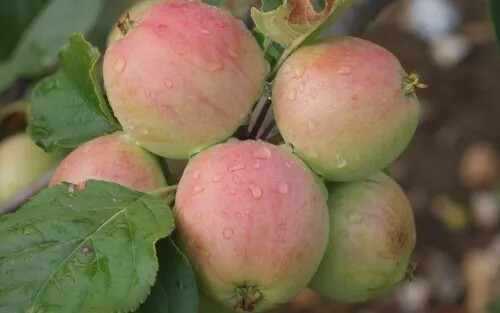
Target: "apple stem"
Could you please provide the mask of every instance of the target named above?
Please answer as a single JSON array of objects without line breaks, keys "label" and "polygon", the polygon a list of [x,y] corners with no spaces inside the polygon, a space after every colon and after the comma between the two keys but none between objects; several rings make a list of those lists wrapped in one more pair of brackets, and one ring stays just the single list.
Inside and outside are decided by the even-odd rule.
[{"label": "apple stem", "polygon": [[137,24],[137,22],[131,19],[129,13],[127,13],[124,19],[118,21],[117,26],[121,32],[122,36],[124,36],[134,28]]},{"label": "apple stem", "polygon": [[414,94],[417,88],[423,89],[428,87],[427,85],[420,82],[420,75],[416,73],[411,73],[404,78],[403,85],[403,89],[405,93],[405,94],[409,95],[410,94]]}]

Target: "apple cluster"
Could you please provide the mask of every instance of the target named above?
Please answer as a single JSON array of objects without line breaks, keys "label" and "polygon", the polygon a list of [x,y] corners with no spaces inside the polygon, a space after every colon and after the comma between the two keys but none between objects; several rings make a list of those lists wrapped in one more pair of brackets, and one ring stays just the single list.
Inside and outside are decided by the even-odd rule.
[{"label": "apple cluster", "polygon": [[328,298],[351,303],[366,301],[388,292],[405,276],[416,238],[412,209],[401,187],[383,172],[409,144],[418,124],[420,106],[414,90],[421,85],[416,74],[407,74],[396,57],[385,49],[369,41],[352,37],[337,37],[311,43],[296,49],[280,67],[272,83],[272,111],[284,142],[279,146],[254,138],[240,140],[231,138],[242,124],[246,123],[269,78],[270,67],[261,48],[245,25],[226,11],[201,2],[174,1],[151,1],[149,8],[141,7],[138,14],[119,23],[121,32],[111,34],[103,65],[104,85],[111,106],[124,131],[95,139],[74,150],[59,166],[52,180],[52,185],[64,181],[80,184],[91,178],[115,182],[146,193],[167,185],[157,157],[190,160],[178,184],[174,209],[177,228],[176,241],[193,265],[203,298],[199,311],[215,306],[231,312],[265,312],[289,301],[307,286]]}]

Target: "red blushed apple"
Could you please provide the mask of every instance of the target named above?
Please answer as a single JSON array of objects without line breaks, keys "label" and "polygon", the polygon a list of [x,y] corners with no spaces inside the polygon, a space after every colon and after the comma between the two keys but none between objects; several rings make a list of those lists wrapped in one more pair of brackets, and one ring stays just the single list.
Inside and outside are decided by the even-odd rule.
[{"label": "red blushed apple", "polygon": [[233,141],[214,146],[202,152],[190,161],[179,184],[176,199],[175,214],[178,226],[181,246],[194,266],[202,290],[207,296],[228,308],[243,311],[263,312],[291,300],[308,284],[322,258],[328,237],[328,218],[325,188],[322,182],[295,156],[288,150],[261,141],[244,141]]},{"label": "red blushed apple", "polygon": [[369,41],[351,37],[340,37],[304,47],[289,57],[280,69],[275,79],[272,97],[274,114],[281,133],[286,141],[293,145],[295,153],[303,159],[315,171],[331,181],[351,181],[365,178],[388,166],[408,145],[416,129],[419,118],[419,103],[414,90],[421,85],[416,75],[407,75],[397,58],[387,50]]},{"label": "red blushed apple", "polygon": [[80,184],[90,179],[107,181],[117,183],[133,189],[145,192],[151,191],[167,186],[162,170],[154,156],[139,146],[126,134],[120,132],[97,138],[86,143],[76,149],[65,158],[59,165],[49,185],[54,185],[64,181],[75,184]]},{"label": "red blushed apple", "polygon": [[263,52],[249,30],[240,21],[224,10],[200,2],[177,0],[156,4],[143,14],[139,22],[122,38],[113,42],[107,50],[104,59],[104,81],[110,103],[116,116],[126,131],[143,146],[156,154],[169,158],[184,159],[206,147],[227,139],[246,121],[255,101],[259,98],[269,67]]}]

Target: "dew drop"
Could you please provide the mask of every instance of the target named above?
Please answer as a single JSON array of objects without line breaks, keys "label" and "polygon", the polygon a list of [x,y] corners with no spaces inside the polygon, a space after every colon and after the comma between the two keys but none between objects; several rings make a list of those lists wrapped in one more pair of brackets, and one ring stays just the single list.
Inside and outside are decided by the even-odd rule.
[{"label": "dew drop", "polygon": [[229,218],[228,217],[228,213],[224,212],[222,214],[222,218],[225,219]]},{"label": "dew drop", "polygon": [[82,246],[81,252],[83,255],[87,255],[91,253],[92,253],[93,249],[88,246],[84,246],[83,248]]},{"label": "dew drop", "polygon": [[299,86],[299,90],[302,91],[305,89],[305,82],[301,82]]},{"label": "dew drop", "polygon": [[222,28],[226,28],[227,26],[227,24],[221,21],[215,21],[215,23],[214,23],[217,27]]},{"label": "dew drop", "polygon": [[291,164],[287,161],[286,160],[285,165],[287,168],[291,168]]},{"label": "dew drop", "polygon": [[316,124],[314,122],[310,121],[307,123],[307,125],[309,129],[310,130],[314,130],[316,128]]},{"label": "dew drop", "polygon": [[256,199],[260,199],[262,195],[262,190],[259,186],[255,185],[250,185],[249,188],[251,192],[253,198]]},{"label": "dew drop", "polygon": [[317,97],[317,92],[316,88],[313,88],[311,92],[311,97],[314,99],[318,98]]},{"label": "dew drop", "polygon": [[296,100],[297,96],[297,91],[294,87],[292,90],[291,89],[287,96],[287,99],[291,101]]},{"label": "dew drop", "polygon": [[352,73],[352,68],[349,66],[339,66],[337,70],[337,73],[341,75],[348,75]]},{"label": "dew drop", "polygon": [[233,188],[232,189],[231,188],[229,192],[230,194],[231,195],[235,195],[237,192],[237,190]]},{"label": "dew drop", "polygon": [[298,78],[302,77],[305,71],[305,67],[303,65],[299,65],[301,66],[296,67],[294,71],[294,78],[298,79]]},{"label": "dew drop", "polygon": [[147,89],[145,90],[144,91],[144,95],[146,98],[150,98],[151,96],[151,91]]},{"label": "dew drop", "polygon": [[201,219],[203,215],[201,214],[203,213],[198,213],[197,217],[199,218],[197,219]]},{"label": "dew drop", "polygon": [[195,195],[200,193],[205,189],[200,186],[195,186],[194,191],[193,189],[193,194]]},{"label": "dew drop", "polygon": [[241,183],[241,180],[239,176],[235,175],[233,175],[232,179],[234,183],[239,184]]},{"label": "dew drop", "polygon": [[260,163],[258,162],[255,163],[251,166],[255,169],[261,168],[260,167]]},{"label": "dew drop", "polygon": [[227,227],[223,229],[223,236],[225,239],[229,239],[233,236],[234,232],[233,228]]},{"label": "dew drop", "polygon": [[200,171],[195,171],[192,176],[192,178],[196,180],[199,179],[200,175]]},{"label": "dew drop", "polygon": [[219,70],[223,68],[223,64],[219,62],[209,62],[206,67],[209,72],[211,72]]},{"label": "dew drop", "polygon": [[118,74],[122,74],[124,71],[127,65],[127,61],[125,59],[121,58],[119,59],[118,59],[116,63],[114,68],[116,73]]},{"label": "dew drop", "polygon": [[352,224],[357,224],[363,221],[364,219],[363,215],[355,211],[353,212],[348,213],[347,218],[348,222]]},{"label": "dew drop", "polygon": [[383,98],[383,102],[384,104],[388,103],[388,99],[387,98]]},{"label": "dew drop", "polygon": [[173,87],[173,82],[171,80],[167,79],[165,79],[164,82],[165,87],[169,89]]},{"label": "dew drop", "polygon": [[148,135],[149,134],[149,130],[148,129],[144,129],[143,132],[144,135]]},{"label": "dew drop", "polygon": [[214,183],[218,183],[218,182],[222,181],[222,180],[224,177],[224,175],[214,175],[212,178],[212,182]]},{"label": "dew drop", "polygon": [[187,287],[179,278],[175,278],[177,279],[175,280],[177,288],[182,289],[186,289]]},{"label": "dew drop", "polygon": [[346,160],[342,155],[338,154],[335,158],[335,164],[337,168],[342,168],[346,166],[347,165],[347,161]]},{"label": "dew drop", "polygon": [[278,189],[281,194],[287,194],[289,189],[288,184],[285,182],[279,182],[278,185]]},{"label": "dew drop", "polygon": [[286,223],[284,222],[280,222],[278,225],[279,230],[284,231],[286,228]]},{"label": "dew drop", "polygon": [[271,156],[271,150],[264,146],[261,146],[261,147],[255,150],[254,149],[253,156],[256,158],[268,160]]},{"label": "dew drop", "polygon": [[234,172],[245,169],[245,168],[244,164],[237,164],[235,165],[234,165],[228,168],[229,173],[230,172]]},{"label": "dew drop", "polygon": [[206,35],[210,35],[212,33],[207,29],[204,28],[200,30],[201,33]]},{"label": "dew drop", "polygon": [[195,18],[197,21],[202,21],[202,17],[198,15],[196,15]]}]

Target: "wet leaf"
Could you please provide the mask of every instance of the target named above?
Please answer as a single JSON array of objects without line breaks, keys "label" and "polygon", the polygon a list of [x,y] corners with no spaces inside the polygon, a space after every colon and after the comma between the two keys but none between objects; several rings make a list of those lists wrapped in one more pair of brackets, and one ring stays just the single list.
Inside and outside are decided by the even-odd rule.
[{"label": "wet leaf", "polygon": [[158,242],[157,247],[157,251],[159,259],[160,267],[155,285],[154,285],[148,298],[135,313],[198,313],[198,294],[193,270],[190,264],[184,255],[178,249],[170,238]]},{"label": "wet leaf", "polygon": [[102,8],[104,0],[1,0],[0,5],[0,28],[4,30],[0,32],[0,60],[4,60],[0,64],[0,93],[11,86],[14,80],[19,77],[31,77],[41,74],[57,62],[57,52],[70,35],[78,31],[87,32],[94,24]]},{"label": "wet leaf", "polygon": [[99,181],[89,181],[83,189],[65,183],[44,190],[14,213],[0,216],[0,292],[0,312],[49,312],[53,313],[84,312],[88,313],[125,312],[135,309],[144,301],[155,281],[158,265],[154,244],[158,240],[169,235],[174,227],[172,214],[163,200],[155,196],[131,190],[117,184]]},{"label": "wet leaf", "polygon": [[115,120],[105,100],[98,78],[98,69],[100,54],[98,50],[85,41],[82,34],[75,34],[69,40],[69,44],[60,51],[61,67],[57,73],[44,79],[35,86],[29,108],[29,120],[28,131],[31,137],[36,143],[47,151],[52,151],[56,146],[67,147],[75,147],[89,140],[118,130],[119,126]]}]

